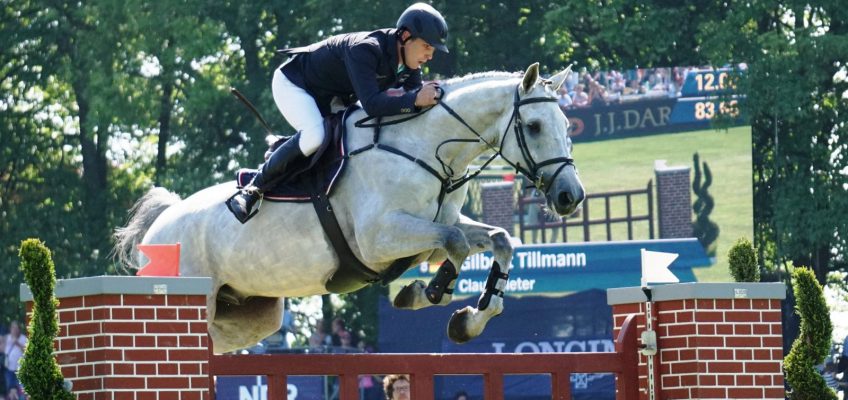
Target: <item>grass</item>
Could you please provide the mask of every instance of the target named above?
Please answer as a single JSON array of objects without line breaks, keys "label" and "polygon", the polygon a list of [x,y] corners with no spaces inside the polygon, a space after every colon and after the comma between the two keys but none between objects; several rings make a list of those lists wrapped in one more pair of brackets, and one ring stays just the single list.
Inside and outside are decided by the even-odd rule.
[{"label": "grass", "polygon": [[[718,224],[720,231],[717,241],[716,262],[711,267],[694,269],[697,280],[703,282],[731,282],[726,253],[734,241],[740,237],[752,238],[753,220],[753,206],[751,168],[751,127],[738,127],[723,131],[709,130],[575,144],[574,156],[587,192],[592,193],[644,188],[649,180],[655,180],[654,160],[666,160],[668,166],[693,166],[693,153],[698,152],[702,161],[708,164],[713,174],[713,183],[708,189],[716,202],[710,219]],[[626,240],[626,225],[619,224],[613,228],[613,240]],[[590,209],[590,218],[602,218],[604,210],[601,203],[594,203]],[[641,214],[646,210],[644,198],[634,198],[634,212]],[[606,231],[598,227],[593,227],[592,240],[606,240]],[[647,224],[636,225],[636,239],[647,238]],[[623,210],[623,206],[612,204],[613,209]],[[612,216],[624,216],[623,211]],[[697,200],[693,192],[692,201]]]}]

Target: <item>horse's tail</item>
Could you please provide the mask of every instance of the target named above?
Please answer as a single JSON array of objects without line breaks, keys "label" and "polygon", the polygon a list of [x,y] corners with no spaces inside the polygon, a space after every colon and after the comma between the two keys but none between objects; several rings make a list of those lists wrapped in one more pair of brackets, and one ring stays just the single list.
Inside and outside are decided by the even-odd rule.
[{"label": "horse's tail", "polygon": [[114,232],[115,244],[113,251],[113,258],[121,265],[127,268],[131,268],[135,266],[137,260],[133,256],[137,244],[139,244],[150,227],[160,214],[167,208],[181,200],[179,196],[161,187],[154,187],[136,202],[129,212],[129,220],[126,226],[118,228]]}]

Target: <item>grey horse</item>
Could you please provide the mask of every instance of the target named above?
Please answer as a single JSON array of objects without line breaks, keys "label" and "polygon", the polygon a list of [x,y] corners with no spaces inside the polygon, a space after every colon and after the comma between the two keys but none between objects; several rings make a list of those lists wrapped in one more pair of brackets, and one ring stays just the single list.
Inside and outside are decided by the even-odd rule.
[{"label": "grey horse", "polygon": [[[337,184],[330,201],[349,246],[358,260],[378,274],[388,270],[397,260],[405,260],[409,266],[425,261],[444,264],[428,286],[418,280],[402,288],[394,300],[395,307],[410,309],[449,304],[460,266],[470,254],[492,250],[495,260],[486,286],[476,306],[456,311],[448,324],[448,336],[459,344],[480,335],[489,319],[503,312],[503,291],[507,281],[513,250],[507,231],[474,221],[460,214],[468,185],[445,191],[445,184],[461,182],[473,160],[492,151],[530,178],[546,196],[549,207],[562,217],[573,212],[584,199],[584,190],[572,160],[567,120],[556,103],[556,93],[570,72],[570,67],[547,80],[540,79],[538,64],[531,65],[523,75],[498,72],[473,74],[443,82],[442,104],[409,121],[382,127],[381,141],[430,166],[430,170],[395,153],[375,148],[350,157],[343,179]],[[135,245],[181,243],[180,268],[182,276],[204,276],[213,278],[213,290],[208,296],[208,326],[215,352],[225,352],[250,346],[280,328],[284,298],[327,294],[326,283],[339,267],[339,259],[310,203],[264,203],[256,217],[243,226],[227,211],[224,201],[236,190],[233,181],[203,189],[183,200],[163,188],[153,188],[134,205],[128,225],[116,231],[116,253],[127,266],[136,267],[144,260]],[[372,129],[354,127],[353,121],[365,115],[361,110],[346,122],[349,149],[363,148],[374,142]]]}]

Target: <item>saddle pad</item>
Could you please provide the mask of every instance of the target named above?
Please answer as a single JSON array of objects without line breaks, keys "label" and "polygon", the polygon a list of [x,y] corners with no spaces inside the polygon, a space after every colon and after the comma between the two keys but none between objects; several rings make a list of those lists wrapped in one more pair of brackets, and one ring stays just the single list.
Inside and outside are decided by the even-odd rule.
[{"label": "saddle pad", "polygon": [[[286,177],[271,189],[264,193],[264,200],[279,202],[308,202],[312,200],[311,193],[316,192],[329,196],[335,184],[340,178],[346,164],[346,154],[344,121],[353,109],[348,110],[327,116],[324,120],[325,136],[324,141],[316,153],[304,160],[293,164],[286,173]],[[257,169],[239,169],[237,173],[236,182],[239,189],[250,183],[258,171]],[[274,144],[275,148],[286,140],[282,140]],[[314,188],[315,182],[320,182],[318,189]]]}]

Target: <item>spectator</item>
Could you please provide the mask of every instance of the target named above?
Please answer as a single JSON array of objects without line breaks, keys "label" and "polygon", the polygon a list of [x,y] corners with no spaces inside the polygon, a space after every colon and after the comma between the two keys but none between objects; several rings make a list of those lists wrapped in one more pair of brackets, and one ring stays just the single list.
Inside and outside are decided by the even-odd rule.
[{"label": "spectator", "polygon": [[341,336],[342,332],[348,333],[343,320],[337,317],[332,321],[331,328],[331,344],[334,346],[342,346],[341,340]]},{"label": "spectator", "polygon": [[589,99],[589,103],[594,105],[598,105],[602,102],[607,103],[607,96],[606,89],[598,81],[592,80],[589,85],[589,93],[588,95]]},{"label": "spectator", "polygon": [[579,82],[579,73],[575,71],[575,72],[570,73],[565,82],[565,86],[569,95],[574,91],[576,86]]},{"label": "spectator", "polygon": [[838,392],[841,388],[845,387],[843,383],[838,381],[836,377],[836,367],[831,357],[827,357],[825,361],[823,366],[819,365],[818,369],[819,368],[827,386],[833,390]]},{"label": "spectator", "polygon": [[622,95],[626,86],[624,78],[620,73],[614,79],[612,84],[610,87],[610,91],[614,94],[618,96]]},{"label": "spectator", "polygon": [[837,366],[837,374],[842,373],[842,383],[843,399],[848,399],[848,384],[845,382],[848,381],[848,335],[846,335],[842,345],[842,349]]},{"label": "spectator", "polygon": [[[381,400],[383,396],[382,388],[380,386],[380,379],[378,376],[370,375],[360,375],[359,380],[360,400]],[[370,345],[365,344],[365,340],[360,340],[358,348],[364,353],[373,353],[375,349]]]},{"label": "spectator", "polygon": [[316,322],[315,329],[309,339],[309,343],[310,347],[319,347],[331,344],[331,336],[327,335],[324,327],[323,319],[318,319]]},{"label": "spectator", "polygon": [[360,399],[365,400],[381,400],[381,394],[378,386],[375,382],[375,377],[372,375],[361,375],[359,378]]},{"label": "spectator", "polygon": [[338,333],[339,341],[340,341],[339,345],[343,348],[348,349],[353,349],[354,347],[352,344],[352,336],[350,332],[346,330],[343,330]]},{"label": "spectator", "polygon": [[575,94],[572,98],[573,103],[574,107],[584,108],[590,106],[590,100],[588,94],[585,92],[583,84],[578,84],[575,88]]},{"label": "spectator", "polygon": [[10,399],[13,392],[15,396],[20,397],[23,393],[19,382],[17,376],[20,360],[22,358],[27,341],[26,336],[22,334],[18,321],[12,321],[9,334],[5,337],[5,351],[6,357],[5,364],[6,368],[5,373],[6,383]]},{"label": "spectator", "polygon": [[566,89],[563,85],[558,91],[559,98],[558,99],[558,103],[561,109],[565,110],[571,107],[573,102]]},{"label": "spectator", "polygon": [[385,377],[383,381],[383,387],[386,400],[409,400],[411,395],[411,387],[408,375],[402,375],[392,374]]}]

